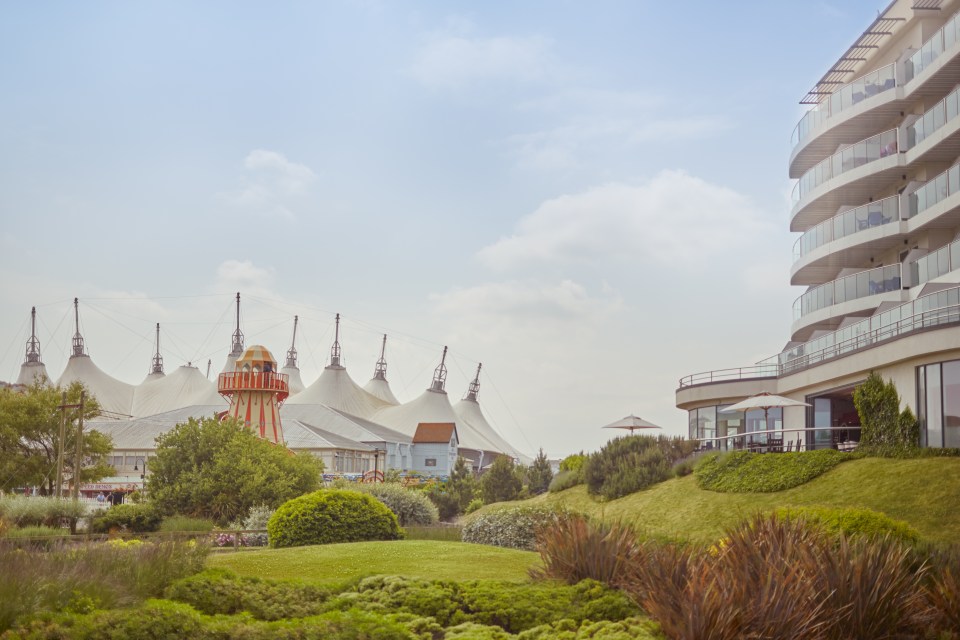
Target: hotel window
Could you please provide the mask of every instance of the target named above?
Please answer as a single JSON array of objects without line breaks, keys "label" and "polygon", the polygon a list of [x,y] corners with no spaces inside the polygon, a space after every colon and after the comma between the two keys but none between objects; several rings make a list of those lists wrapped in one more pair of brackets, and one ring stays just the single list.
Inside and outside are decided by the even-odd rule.
[{"label": "hotel window", "polygon": [[428,467],[436,467],[437,465],[437,459],[435,458],[426,458],[425,461],[425,466]]},{"label": "hotel window", "polygon": [[917,413],[920,424],[921,436],[921,445],[936,448],[944,447],[953,448],[960,448],[960,360],[956,360],[917,367]]}]

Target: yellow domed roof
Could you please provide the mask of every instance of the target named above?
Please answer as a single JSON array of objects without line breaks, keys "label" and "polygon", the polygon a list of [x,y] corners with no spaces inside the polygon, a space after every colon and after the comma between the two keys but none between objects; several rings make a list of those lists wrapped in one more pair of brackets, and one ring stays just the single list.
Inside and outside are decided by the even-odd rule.
[{"label": "yellow domed roof", "polygon": [[252,345],[246,349],[241,357],[236,360],[236,370],[246,370],[263,371],[268,370],[277,371],[276,361],[268,349],[261,345]]}]

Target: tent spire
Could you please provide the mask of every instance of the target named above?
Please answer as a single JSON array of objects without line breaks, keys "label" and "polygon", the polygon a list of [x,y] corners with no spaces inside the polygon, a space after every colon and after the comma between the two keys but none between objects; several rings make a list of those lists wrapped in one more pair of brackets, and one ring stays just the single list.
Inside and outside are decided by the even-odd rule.
[{"label": "tent spire", "polygon": [[441,362],[435,370],[433,379],[430,390],[440,392],[445,392],[445,383],[447,375],[447,369],[445,365],[445,360],[448,348],[444,346]]},{"label": "tent spire", "polygon": [[386,376],[387,364],[385,360],[385,348],[387,337],[386,333],[383,336],[380,356],[375,367],[374,379],[386,380]]},{"label": "tent spire", "polygon": [[285,366],[288,367],[297,368],[297,352],[295,348],[295,344],[298,321],[298,316],[294,315],[294,321],[293,334],[290,348],[287,353]]},{"label": "tent spire", "polygon": [[212,361],[211,359],[208,359],[207,367],[206,372],[206,378],[209,379],[211,369]]},{"label": "tent spire", "polygon": [[78,300],[75,296],[74,302],[75,312],[75,333],[73,337],[72,344],[73,350],[72,357],[82,356],[86,355],[84,345],[84,340],[79,331]]},{"label": "tent spire", "polygon": [[160,327],[159,323],[156,323],[156,350],[153,359],[150,374],[164,374],[163,363],[163,359],[160,353]]},{"label": "tent spire", "polygon": [[338,367],[341,366],[340,359],[341,361],[341,349],[339,341],[339,336],[340,316],[337,312],[335,319],[335,339],[331,349],[330,366]]},{"label": "tent spire", "polygon": [[244,353],[244,335],[240,328],[240,293],[237,291],[236,298],[236,328],[232,336],[232,346],[230,356],[234,358],[238,358]]},{"label": "tent spire", "polygon": [[31,315],[31,335],[26,344],[26,351],[24,363],[29,364],[42,364],[39,341],[36,336],[36,330],[35,326],[36,318],[36,309],[32,306]]},{"label": "tent spire", "polygon": [[467,393],[464,398],[466,400],[471,400],[476,402],[480,386],[479,376],[483,364],[479,362],[476,373],[475,378],[470,382]]}]

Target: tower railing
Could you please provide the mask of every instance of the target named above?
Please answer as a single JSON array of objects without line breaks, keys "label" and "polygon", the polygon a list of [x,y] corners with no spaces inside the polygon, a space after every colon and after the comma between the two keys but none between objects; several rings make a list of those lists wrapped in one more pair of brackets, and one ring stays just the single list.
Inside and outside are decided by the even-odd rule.
[{"label": "tower railing", "polygon": [[221,394],[239,391],[272,391],[283,394],[288,394],[288,375],[274,372],[238,371],[221,373],[218,378],[218,389]]}]

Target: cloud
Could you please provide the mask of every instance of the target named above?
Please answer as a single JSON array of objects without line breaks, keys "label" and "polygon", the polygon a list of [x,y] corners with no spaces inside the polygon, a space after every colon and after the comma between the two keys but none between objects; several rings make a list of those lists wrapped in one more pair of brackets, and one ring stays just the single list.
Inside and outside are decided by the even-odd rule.
[{"label": "cloud", "polygon": [[729,188],[709,183],[680,171],[664,171],[643,184],[609,183],[578,194],[561,196],[547,201],[517,223],[515,232],[480,250],[478,256],[486,266],[502,270],[544,263],[582,263],[607,260],[686,271],[702,268],[711,261],[741,249],[773,227],[747,198]]},{"label": "cloud", "polygon": [[449,32],[470,30],[470,26],[459,22],[446,31],[431,34],[417,53],[414,61],[408,70],[411,76],[421,84],[432,89],[461,89],[470,85],[495,81],[517,83],[541,82],[556,77],[557,69],[551,54],[552,43],[550,39],[538,35],[521,36],[472,37],[463,33]]},{"label": "cloud", "polygon": [[538,321],[548,318],[561,319],[577,319],[593,315],[611,313],[620,307],[621,302],[615,291],[605,284],[602,292],[604,297],[591,297],[584,286],[571,280],[564,280],[556,284],[545,284],[530,280],[486,283],[466,288],[458,288],[444,294],[435,294],[431,296],[437,311],[464,316],[502,317],[506,315]]},{"label": "cloud", "polygon": [[257,149],[250,152],[243,161],[246,172],[242,187],[237,191],[218,194],[218,198],[232,205],[269,217],[277,217],[291,220],[296,217],[289,205],[297,199],[307,194],[317,178],[316,174],[305,165],[288,160],[283,154],[273,151]]},{"label": "cloud", "polygon": [[273,268],[263,268],[255,266],[251,261],[247,260],[242,261],[230,259],[221,263],[217,269],[217,288],[221,290],[235,290],[247,292],[270,292],[273,288],[274,272]]}]

